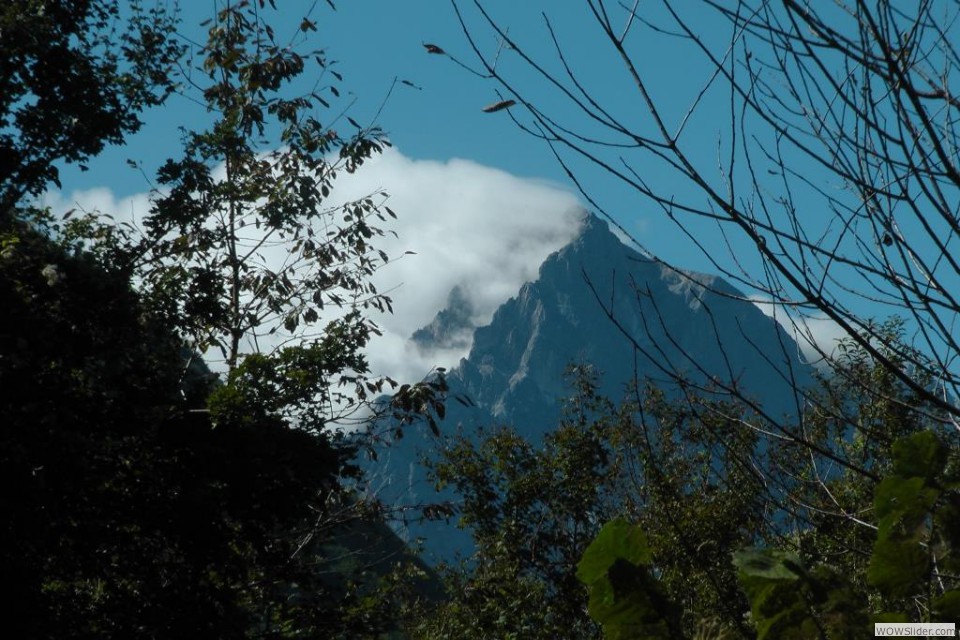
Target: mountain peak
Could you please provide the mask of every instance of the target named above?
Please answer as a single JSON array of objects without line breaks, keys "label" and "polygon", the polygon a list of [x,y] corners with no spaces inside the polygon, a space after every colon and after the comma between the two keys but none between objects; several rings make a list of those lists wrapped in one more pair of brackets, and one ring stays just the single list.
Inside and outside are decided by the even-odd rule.
[{"label": "mountain peak", "polygon": [[[687,382],[715,389],[722,384],[758,399],[770,415],[784,415],[798,407],[794,386],[810,379],[793,339],[723,278],[674,269],[623,244],[602,218],[585,214],[576,237],[541,263],[537,280],[524,284],[514,296],[501,305],[486,325],[474,328],[467,292],[454,288],[443,312],[413,336],[419,347],[471,344],[469,354],[447,373],[451,397],[469,397],[470,407],[448,403],[441,433],[473,436],[480,425],[510,423],[535,444],[561,420],[561,399],[570,394],[563,372],[571,365],[591,365],[598,373],[599,392],[617,402],[631,383],[653,383],[669,395],[679,397],[688,390]],[[434,487],[416,461],[442,445],[424,429],[409,434],[382,455],[379,471],[381,498],[402,506],[450,499],[454,496],[431,493]],[[428,537],[437,559],[451,560],[459,552],[470,553],[471,542],[466,532],[454,534],[431,523],[408,523],[403,535]]]},{"label": "mountain peak", "polygon": [[449,293],[446,306],[438,312],[432,321],[426,326],[415,331],[410,339],[422,352],[440,348],[445,349],[455,348],[464,349],[469,347],[474,327],[473,318],[475,310],[469,297],[459,284],[453,287]]},{"label": "mountain peak", "polygon": [[612,249],[620,252],[627,248],[611,230],[608,223],[592,213],[588,213],[583,219],[578,234],[564,249],[575,251],[602,251],[606,249]]},{"label": "mountain peak", "polygon": [[625,245],[601,218],[587,214],[575,239],[542,262],[537,281],[525,284],[518,293],[499,308],[488,325],[475,329],[470,354],[452,374],[479,405],[487,407],[497,418],[533,429],[556,422],[559,409],[558,399],[567,392],[561,372],[572,362],[590,362],[604,372],[603,391],[616,398],[635,376],[671,386],[670,379],[686,377],[701,385],[710,380],[739,384],[765,399],[774,414],[789,406],[794,394],[787,372],[804,370],[791,340],[782,329],[722,278],[672,268]]},{"label": "mountain peak", "polygon": [[639,281],[656,280],[661,277],[658,264],[626,245],[612,231],[606,221],[591,213],[584,216],[578,233],[569,243],[549,256],[540,266],[538,281],[532,284],[541,288],[583,292],[585,280],[602,287],[607,287],[611,281],[630,274],[637,274]]}]

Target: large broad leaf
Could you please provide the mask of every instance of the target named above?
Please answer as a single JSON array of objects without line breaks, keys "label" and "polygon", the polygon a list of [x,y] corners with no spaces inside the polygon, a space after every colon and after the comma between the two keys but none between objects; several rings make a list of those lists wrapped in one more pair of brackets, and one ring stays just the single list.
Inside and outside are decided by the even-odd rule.
[{"label": "large broad leaf", "polygon": [[587,548],[578,566],[577,577],[589,587],[588,610],[591,617],[602,625],[606,638],[625,640],[635,638],[676,638],[679,633],[679,609],[665,597],[649,569],[652,559],[646,536],[640,528],[619,518],[605,525],[597,537]]},{"label": "large broad leaf", "polygon": [[734,559],[740,585],[750,601],[752,618],[756,628],[758,640],[775,639],[803,639],[822,636],[825,631],[830,638],[858,637],[866,624],[865,603],[859,601],[845,577],[823,565],[810,572],[805,569],[796,553],[774,549],[752,549],[735,553]]},{"label": "large broad leaf", "polygon": [[[615,561],[606,574],[591,584],[588,606],[589,615],[602,625],[606,638],[673,638],[665,615],[671,608],[660,593],[655,582],[646,567],[634,565],[621,558]],[[662,607],[668,610],[661,612]]]},{"label": "large broad leaf", "polygon": [[893,475],[885,478],[877,485],[874,495],[874,503],[879,529],[880,538],[889,535],[912,537],[919,533],[915,530],[922,525],[939,496],[940,490],[927,484],[925,478]]},{"label": "large broad leaf", "polygon": [[887,595],[896,597],[907,596],[915,593],[930,571],[930,558],[926,551],[917,540],[905,540],[883,537],[876,541],[867,574],[867,582]]},{"label": "large broad leaf", "polygon": [[941,475],[946,459],[946,450],[934,433],[925,430],[899,440],[893,445],[894,473],[881,481],[874,491],[874,505],[878,521],[878,533],[867,574],[867,582],[888,596],[905,597],[924,591],[931,569],[930,548],[924,544],[929,539],[934,509],[943,490],[934,481]]},{"label": "large broad leaf", "polygon": [[750,549],[735,553],[733,561],[738,570],[738,579],[751,604],[752,615],[759,639],[779,637],[800,637],[797,633],[806,632],[808,615],[806,603],[802,596],[800,587],[804,572],[796,554],[774,549]]},{"label": "large broad leaf", "polygon": [[929,480],[941,473],[947,460],[948,452],[946,448],[932,431],[924,430],[899,439],[893,446],[893,470],[894,474],[906,477],[917,477]]},{"label": "large broad leaf", "polygon": [[950,622],[955,622],[960,620],[960,590],[955,589],[946,592],[941,596],[933,601],[932,605],[932,609],[935,621]]},{"label": "large broad leaf", "polygon": [[771,580],[783,580],[794,581],[800,579],[804,572],[799,558],[796,553],[772,549],[747,549],[734,554],[734,564],[742,575]]},{"label": "large broad leaf", "polygon": [[587,548],[578,566],[577,577],[580,581],[589,586],[600,578],[606,577],[608,570],[618,559],[622,559],[634,565],[645,566],[651,564],[652,558],[647,539],[641,528],[622,519],[615,519],[604,526],[596,538]]}]

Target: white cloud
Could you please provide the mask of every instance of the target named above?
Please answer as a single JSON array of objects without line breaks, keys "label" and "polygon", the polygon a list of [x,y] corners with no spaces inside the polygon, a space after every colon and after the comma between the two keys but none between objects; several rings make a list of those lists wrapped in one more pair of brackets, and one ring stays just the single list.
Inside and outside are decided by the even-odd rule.
[{"label": "white cloud", "polygon": [[[520,178],[464,159],[441,161],[410,159],[394,149],[372,159],[354,174],[339,174],[329,203],[343,203],[385,190],[389,195],[387,203],[399,218],[382,226],[398,235],[380,237],[375,245],[395,260],[375,274],[374,285],[393,298],[394,314],[375,317],[384,335],[373,343],[368,351],[372,370],[402,381],[418,381],[435,366],[453,367],[466,351],[450,350],[423,355],[407,340],[415,330],[427,324],[445,304],[450,290],[458,284],[468,297],[475,311],[474,323],[486,324],[497,307],[517,292],[524,282],[535,279],[541,262],[575,235],[583,212],[574,194],[542,180]],[[143,193],[119,199],[107,188],[98,188],[65,194],[47,193],[42,203],[61,213],[71,208],[109,213],[119,221],[137,223],[149,209],[149,194]],[[282,260],[283,253],[272,249],[264,256],[267,261]]]},{"label": "white cloud", "polygon": [[60,192],[52,191],[45,193],[40,200],[40,205],[48,207],[56,214],[62,214],[72,209],[84,212],[98,212],[111,215],[119,223],[125,222],[137,225],[150,209],[150,193],[140,193],[118,199],[111,190],[103,187],[98,187],[85,190],[75,191],[66,196]]},{"label": "white cloud", "polygon": [[392,226],[400,238],[384,237],[379,246],[393,258],[411,250],[417,254],[405,256],[378,272],[374,281],[379,291],[392,291],[395,314],[376,318],[385,334],[370,351],[372,368],[405,380],[419,379],[435,365],[451,367],[466,353],[455,349],[422,356],[406,338],[430,321],[445,304],[451,288],[460,284],[475,310],[474,323],[486,324],[497,307],[517,292],[524,282],[536,279],[538,267],[548,255],[568,242],[576,233],[583,212],[574,194],[541,180],[524,179],[467,160],[455,159],[444,162],[411,159],[392,149],[368,163],[357,174],[340,177],[335,187],[336,197],[351,200],[384,188],[389,194],[388,204],[400,218]]},{"label": "white cloud", "polygon": [[764,314],[775,319],[797,342],[806,361],[820,368],[828,367],[829,362],[836,354],[838,340],[847,337],[847,333],[832,320],[822,315],[799,314],[787,312],[786,308],[771,301],[767,298],[753,297],[752,301]]}]

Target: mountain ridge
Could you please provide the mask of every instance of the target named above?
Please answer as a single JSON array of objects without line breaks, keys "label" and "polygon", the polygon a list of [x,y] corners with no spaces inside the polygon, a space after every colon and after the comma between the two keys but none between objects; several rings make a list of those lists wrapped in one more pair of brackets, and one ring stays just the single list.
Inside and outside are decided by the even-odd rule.
[{"label": "mountain ridge", "polygon": [[[813,379],[792,337],[733,286],[717,276],[673,269],[624,245],[601,219],[587,214],[576,237],[542,262],[536,280],[523,284],[517,294],[502,304],[486,325],[473,328],[469,352],[446,376],[452,394],[469,397],[476,406],[466,407],[450,402],[440,428],[445,437],[437,438],[426,428],[410,428],[402,439],[383,450],[378,468],[372,468],[371,489],[387,504],[417,504],[454,498],[450,492],[437,494],[418,460],[422,455],[433,455],[451,433],[473,434],[481,425],[510,424],[536,445],[561,419],[561,399],[569,394],[563,375],[569,364],[590,364],[600,373],[600,392],[618,402],[633,379],[649,380],[668,393],[680,393],[679,378],[704,388],[730,386],[763,400],[764,409],[777,416],[797,411],[796,385]],[[468,297],[454,289],[445,308],[411,339],[426,353],[449,346],[450,336],[469,331]],[[409,540],[422,536],[440,559],[449,559],[457,552],[470,552],[466,534],[440,533],[437,523],[406,523],[398,532]]]},{"label": "mountain ridge", "polygon": [[[524,283],[517,295],[499,307],[488,324],[475,329],[470,352],[451,372],[449,378],[462,384],[464,392],[499,418],[513,423],[531,419],[554,423],[559,414],[544,407],[518,412],[511,399],[522,385],[531,392],[530,400],[541,394],[547,403],[565,393],[561,373],[569,363],[591,362],[610,380],[604,391],[618,396],[617,386],[629,381],[636,370],[640,377],[669,382],[668,377],[685,375],[700,383],[745,380],[746,387],[777,396],[775,411],[792,409],[785,399],[792,395],[793,385],[787,371],[805,369],[794,342],[777,323],[762,313],[744,294],[718,276],[673,269],[626,247],[597,217],[589,214],[575,239],[543,261],[536,281]],[[782,380],[775,392],[767,389],[771,375]],[[746,348],[752,340],[764,343],[762,347]],[[773,369],[764,359],[779,357]]]}]

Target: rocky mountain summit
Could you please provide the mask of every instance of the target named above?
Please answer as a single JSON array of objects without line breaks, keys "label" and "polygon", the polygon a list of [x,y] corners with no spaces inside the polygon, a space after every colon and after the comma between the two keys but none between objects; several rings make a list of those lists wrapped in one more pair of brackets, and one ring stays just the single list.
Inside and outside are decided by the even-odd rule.
[{"label": "rocky mountain summit", "polygon": [[470,346],[475,327],[472,322],[473,311],[473,305],[461,286],[457,285],[452,288],[448,296],[446,307],[437,313],[435,317],[429,324],[413,333],[410,339],[421,351],[434,351],[438,349],[465,348]]},{"label": "rocky mountain summit", "polygon": [[[793,409],[794,378],[809,375],[793,339],[742,294],[719,277],[673,269],[644,256],[623,244],[601,219],[587,215],[579,234],[572,242],[547,258],[540,268],[538,280],[524,284],[517,295],[501,305],[488,325],[473,330],[471,351],[448,376],[448,382],[502,422],[513,424],[528,433],[555,425],[559,407],[557,400],[567,394],[562,373],[569,364],[588,363],[601,371],[605,390],[616,399],[623,394],[623,386],[636,376],[668,386],[680,375],[696,383],[732,383],[763,400],[764,405],[777,413]],[[470,316],[468,303],[462,292],[453,291],[447,308],[439,312],[433,322],[413,335],[422,349],[430,349],[433,335],[437,347],[446,347]]]},{"label": "rocky mountain summit", "polygon": [[[424,351],[471,343],[469,354],[446,376],[452,392],[470,398],[476,406],[466,407],[450,401],[439,439],[427,429],[408,429],[403,439],[393,443],[370,469],[373,490],[388,504],[415,505],[453,496],[436,494],[418,460],[437,450],[446,434],[470,432],[485,423],[511,424],[535,443],[559,421],[561,399],[568,394],[563,373],[570,364],[590,365],[601,375],[601,391],[618,401],[631,380],[650,380],[669,393],[676,392],[677,378],[717,388],[733,387],[757,399],[772,416],[796,412],[795,389],[810,380],[810,369],[803,361],[797,344],[779,325],[722,278],[673,269],[624,245],[596,216],[587,215],[576,238],[543,261],[536,281],[524,284],[517,295],[499,307],[488,325],[472,329],[469,300],[463,291],[452,290],[447,307],[411,338]],[[449,559],[454,551],[469,552],[469,537],[450,534],[450,525],[428,522],[400,527],[403,538],[426,537],[428,548],[440,558]]]}]

